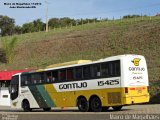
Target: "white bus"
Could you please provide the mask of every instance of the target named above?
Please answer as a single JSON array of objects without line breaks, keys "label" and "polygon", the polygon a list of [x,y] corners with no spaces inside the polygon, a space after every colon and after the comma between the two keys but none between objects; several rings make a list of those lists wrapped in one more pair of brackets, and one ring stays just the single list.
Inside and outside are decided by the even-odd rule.
[{"label": "white bus", "polygon": [[32,72],[28,72],[17,74],[12,77],[10,90],[11,96],[11,106],[14,108],[22,108],[26,111],[30,111],[35,108],[42,108],[46,111],[50,110],[54,107],[78,107],[79,110],[83,112],[91,111],[98,112],[103,111],[107,111],[110,106],[115,110],[121,110],[122,106],[149,102],[149,98],[150,98],[148,90],[149,83],[148,82],[148,75],[146,61],[144,57],[140,55],[120,55],[116,56],[110,57],[96,61],[80,61],[76,64],[73,62],[58,64],[54,65],[49,68]]}]

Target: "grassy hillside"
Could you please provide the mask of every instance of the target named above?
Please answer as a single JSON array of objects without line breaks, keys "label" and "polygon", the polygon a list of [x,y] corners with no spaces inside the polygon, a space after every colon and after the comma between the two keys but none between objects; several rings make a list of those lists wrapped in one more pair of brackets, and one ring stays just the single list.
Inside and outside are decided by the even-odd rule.
[{"label": "grassy hillside", "polygon": [[[81,59],[89,59],[94,60],[99,59],[110,56],[122,54],[140,54],[145,56],[147,61],[149,72],[150,86],[150,92],[152,96],[152,102],[160,102],[160,41],[160,17],[155,17],[151,19],[147,17],[142,20],[141,18],[137,19],[127,19],[122,21],[120,20],[88,24],[80,26],[76,26],[71,28],[66,28],[51,30],[48,33],[42,32],[23,34],[21,35],[9,37],[5,37],[1,38],[1,41],[4,40],[10,41],[13,37],[15,37],[19,40],[14,51],[14,56],[12,64],[6,64],[2,62],[0,64],[0,70],[9,69],[13,69],[36,68],[43,68],[51,64]],[[3,47],[1,42],[0,46]]]}]

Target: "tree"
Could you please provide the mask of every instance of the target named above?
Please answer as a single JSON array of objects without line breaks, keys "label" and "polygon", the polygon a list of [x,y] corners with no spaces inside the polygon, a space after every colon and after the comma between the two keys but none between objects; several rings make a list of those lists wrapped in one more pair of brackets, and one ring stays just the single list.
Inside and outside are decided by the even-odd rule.
[{"label": "tree", "polygon": [[[122,19],[129,18],[141,17],[141,15],[126,15],[122,17],[124,18]],[[142,15],[145,16],[147,15]]]},{"label": "tree", "polygon": [[45,26],[45,24],[40,20],[42,19],[36,19],[38,20],[34,20],[33,23],[34,28],[35,32],[42,31],[44,30]]},{"label": "tree", "polygon": [[2,36],[11,35],[14,33],[15,21],[14,19],[7,16],[4,16],[0,15],[0,24],[1,34]]},{"label": "tree", "polygon": [[49,21],[49,26],[52,28],[63,27],[72,25],[76,25],[76,21],[73,19],[66,17],[62,18],[58,19],[60,18],[51,18]]},{"label": "tree", "polygon": [[22,25],[22,32],[25,33],[34,32],[35,31],[33,22],[28,22],[30,23],[26,23]]},{"label": "tree", "polygon": [[22,28],[22,33],[26,33],[33,32],[43,31],[45,27],[45,24],[40,20],[42,19],[38,19],[36,20],[35,20],[32,22],[27,23],[23,24],[21,30]]},{"label": "tree", "polygon": [[18,26],[15,26],[14,30],[14,34],[21,34],[22,32],[22,27]]},{"label": "tree", "polygon": [[61,18],[60,21],[61,26],[64,26],[62,27],[67,26],[68,26],[72,24],[72,25],[75,24],[75,20],[67,17],[63,17],[65,18]]},{"label": "tree", "polygon": [[60,27],[60,19],[56,18],[51,18],[48,23],[51,28]]}]

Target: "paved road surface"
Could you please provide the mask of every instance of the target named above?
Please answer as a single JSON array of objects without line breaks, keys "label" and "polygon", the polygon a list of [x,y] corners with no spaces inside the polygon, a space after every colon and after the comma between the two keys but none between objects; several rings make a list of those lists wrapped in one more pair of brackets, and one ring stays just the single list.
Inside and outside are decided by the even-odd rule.
[{"label": "paved road surface", "polygon": [[33,110],[33,112],[23,112],[23,110],[19,109],[15,110],[8,107],[4,107],[0,106],[0,120],[108,120],[106,119],[113,120],[125,120],[123,119],[130,120],[153,120],[160,120],[160,104],[156,104],[152,105],[138,105],[126,106],[120,111],[114,111],[110,108],[107,112],[97,112],[99,113],[91,112],[80,112],[75,108],[66,108],[62,110],[58,109],[60,108],[52,109],[52,111],[50,112],[43,112],[43,110]]}]

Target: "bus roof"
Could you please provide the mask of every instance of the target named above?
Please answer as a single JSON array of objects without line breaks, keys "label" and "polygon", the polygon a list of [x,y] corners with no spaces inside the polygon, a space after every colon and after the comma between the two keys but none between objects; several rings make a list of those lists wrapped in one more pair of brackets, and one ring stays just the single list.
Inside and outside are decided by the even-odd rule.
[{"label": "bus roof", "polygon": [[45,71],[57,69],[60,69],[68,67],[73,67],[81,65],[87,65],[96,63],[100,62],[109,61],[115,60],[119,60],[127,56],[135,56],[135,57],[139,56],[143,57],[141,55],[131,54],[126,54],[122,55],[118,55],[116,56],[107,57],[103,59],[95,60],[97,61],[85,60],[80,60],[74,61],[63,63],[55,64],[51,65],[45,69],[43,70]]},{"label": "bus roof", "polygon": [[73,61],[61,63],[55,64],[48,66],[46,67],[49,68],[53,68],[58,67],[71,65],[78,64],[93,62],[90,60],[76,60],[78,61]]},{"label": "bus roof", "polygon": [[40,72],[52,70],[61,69],[69,67],[73,67],[81,65],[87,65],[97,63],[106,61],[119,60],[127,56],[134,56],[136,57],[141,56],[142,58],[142,55],[130,54],[123,54],[125,55],[120,55],[108,57],[103,59],[100,59],[95,61],[87,60],[79,60],[67,62],[55,64],[48,66],[44,69],[40,69],[32,71],[26,72],[21,73],[23,74],[27,74]]}]

